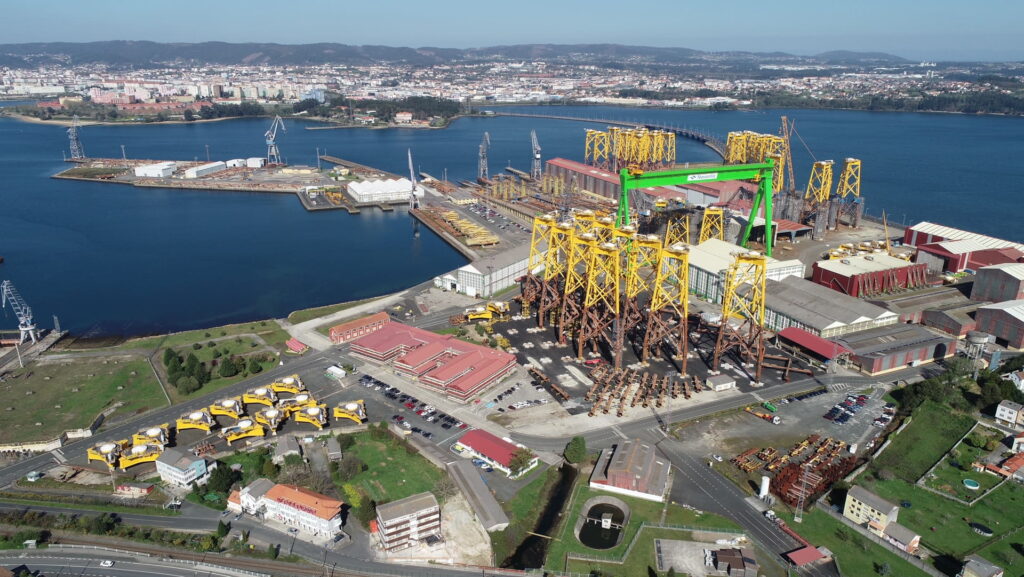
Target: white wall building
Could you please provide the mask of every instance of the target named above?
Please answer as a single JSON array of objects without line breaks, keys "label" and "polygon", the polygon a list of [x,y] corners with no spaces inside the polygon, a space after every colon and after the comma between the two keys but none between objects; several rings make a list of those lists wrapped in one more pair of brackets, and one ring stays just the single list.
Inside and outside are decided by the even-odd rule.
[{"label": "white wall building", "polygon": [[[734,244],[713,238],[691,248],[689,258],[689,289],[692,294],[709,302],[716,303],[721,302],[726,272],[735,260],[733,254],[748,250]],[[792,276],[803,278],[805,274],[805,266],[798,260],[779,261],[767,256],[767,278],[777,280]]]},{"label": "white wall building", "polygon": [[341,531],[341,509],[343,502],[315,492],[294,485],[274,484],[266,479],[258,479],[240,491],[236,500],[234,495],[228,500],[234,510],[238,510],[297,529],[301,532],[318,537],[333,537]]},{"label": "white wall building", "polygon": [[996,420],[1001,423],[1012,427],[1024,422],[1024,406],[1008,400],[1001,401],[996,409],[995,416]]},{"label": "white wall building", "polygon": [[173,173],[177,166],[175,162],[164,162],[160,163],[146,165],[135,167],[134,172],[136,177],[161,178],[170,177]]},{"label": "white wall building", "polygon": [[461,293],[478,298],[488,298],[496,293],[516,284],[516,280],[526,274],[529,257],[530,246],[523,244],[511,250],[481,259],[439,277],[436,277],[434,283],[436,287]]},{"label": "white wall building", "polygon": [[[402,178],[387,180],[371,180],[357,181],[348,183],[347,188],[349,194],[357,204],[368,204],[387,203],[408,201],[413,185],[409,179]],[[426,191],[420,186],[416,186],[416,197],[422,197]]]},{"label": "white wall building", "polygon": [[201,485],[206,483],[212,470],[216,468],[216,463],[208,465],[205,459],[175,448],[165,448],[156,462],[156,469],[163,482],[180,487],[188,487],[193,483]]},{"label": "white wall building", "polygon": [[226,169],[226,163],[219,161],[205,164],[186,169],[184,176],[187,179],[195,179],[222,171]]}]

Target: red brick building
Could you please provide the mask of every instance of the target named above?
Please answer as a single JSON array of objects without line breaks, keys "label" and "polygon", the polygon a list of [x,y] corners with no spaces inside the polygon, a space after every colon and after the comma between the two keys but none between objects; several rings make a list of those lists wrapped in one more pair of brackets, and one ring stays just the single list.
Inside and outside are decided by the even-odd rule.
[{"label": "red brick building", "polygon": [[341,344],[349,342],[376,331],[382,328],[391,321],[390,317],[387,312],[381,311],[363,318],[356,319],[330,328],[329,337],[332,343],[337,344]]},{"label": "red brick building", "polygon": [[841,259],[820,261],[813,264],[812,281],[842,293],[855,297],[867,297],[891,293],[909,288],[924,287],[927,283],[927,265],[923,263],[911,263],[880,252],[868,255],[852,256]]}]

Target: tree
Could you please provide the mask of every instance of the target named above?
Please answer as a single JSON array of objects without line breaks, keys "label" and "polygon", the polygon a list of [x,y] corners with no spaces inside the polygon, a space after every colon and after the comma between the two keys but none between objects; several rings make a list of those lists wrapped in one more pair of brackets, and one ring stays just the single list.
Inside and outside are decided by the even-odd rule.
[{"label": "tree", "polygon": [[446,473],[442,473],[442,475],[434,487],[433,493],[443,502],[454,496],[458,493],[458,489],[451,476]]},{"label": "tree", "polygon": [[[170,364],[172,359],[177,359],[178,356],[174,350],[170,348],[166,348],[168,349],[164,349],[163,358],[163,363],[167,368]],[[180,365],[180,358],[179,363]]]},{"label": "tree", "polygon": [[261,475],[268,478],[272,479],[276,477],[279,471],[279,467],[271,460],[265,460],[261,468]]},{"label": "tree", "polygon": [[215,535],[219,538],[223,538],[229,533],[230,529],[230,525],[226,524],[223,520],[219,520],[217,527]]},{"label": "tree", "polygon": [[228,466],[220,463],[217,468],[213,470],[207,483],[207,487],[208,491],[220,493],[228,493],[234,483],[241,480],[241,476],[238,472],[234,471]]},{"label": "tree", "polygon": [[257,374],[262,371],[262,367],[256,358],[250,358],[248,362],[248,372],[251,374]]},{"label": "tree", "polygon": [[569,442],[566,447],[563,454],[566,460],[570,463],[574,464],[582,462],[586,457],[587,453],[586,442],[583,436],[574,436]]},{"label": "tree", "polygon": [[348,482],[358,475],[363,472],[365,465],[357,456],[345,454],[338,463],[337,472],[338,479],[343,483]]},{"label": "tree", "polygon": [[891,572],[891,567],[887,562],[883,562],[883,563],[875,565],[875,570],[878,575],[885,576],[889,575]]},{"label": "tree", "polygon": [[223,378],[228,378],[233,377],[239,373],[238,369],[232,358],[225,358],[220,364],[218,371],[219,376]]},{"label": "tree", "polygon": [[509,467],[512,476],[517,476],[529,467],[535,457],[533,453],[529,449],[522,447],[513,452]]},{"label": "tree", "polygon": [[195,117],[195,115],[192,109],[188,108],[184,111],[184,119],[185,121],[190,122],[194,121]]},{"label": "tree", "polygon": [[279,552],[279,547],[274,544],[269,544],[267,550],[268,556],[272,559],[277,559]]}]

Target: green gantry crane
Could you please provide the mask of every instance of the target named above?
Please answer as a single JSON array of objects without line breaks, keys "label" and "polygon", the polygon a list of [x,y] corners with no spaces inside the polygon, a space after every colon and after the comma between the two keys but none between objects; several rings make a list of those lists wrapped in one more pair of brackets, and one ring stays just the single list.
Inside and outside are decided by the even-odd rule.
[{"label": "green gantry crane", "polygon": [[629,207],[629,190],[652,187],[733,180],[754,180],[758,182],[758,189],[754,199],[750,214],[741,239],[741,245],[747,247],[755,218],[763,204],[765,213],[765,255],[772,256],[774,241],[774,234],[772,228],[773,209],[772,200],[772,177],[775,164],[774,159],[769,159],[762,163],[729,165],[650,172],[646,173],[622,169],[620,173],[621,190],[616,220],[616,228],[630,224]]}]

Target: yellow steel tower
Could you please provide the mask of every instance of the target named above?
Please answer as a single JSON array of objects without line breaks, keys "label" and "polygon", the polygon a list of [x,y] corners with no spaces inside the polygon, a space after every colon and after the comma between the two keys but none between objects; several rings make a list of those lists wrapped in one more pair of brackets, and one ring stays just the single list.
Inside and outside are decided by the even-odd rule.
[{"label": "yellow steel tower", "polygon": [[621,268],[624,278],[624,287],[618,324],[614,328],[612,348],[615,366],[620,369],[622,352],[625,348],[627,336],[631,335],[644,319],[640,301],[640,294],[649,295],[654,288],[657,267],[662,247],[662,238],[655,235],[635,234],[635,227],[626,225],[617,231],[616,236],[623,262]]},{"label": "yellow steel tower", "polygon": [[[575,223],[571,220],[559,222],[554,226],[550,227],[548,237],[548,251],[546,255],[541,285],[540,302],[538,309],[538,326],[543,327],[547,317],[555,312],[562,305],[563,299],[562,285],[566,282],[567,269],[570,258],[572,239],[575,233]],[[554,324],[553,318],[550,324]]]},{"label": "yellow steel tower", "polygon": [[[740,357],[746,360],[753,360],[756,364],[756,378],[759,382],[764,352],[762,327],[765,319],[765,302],[767,261],[764,255],[755,252],[737,253],[726,275],[722,307],[722,316],[715,346],[712,369],[719,370],[720,361],[723,355],[732,350],[738,350]],[[741,319],[738,325],[733,324],[733,319]]]},{"label": "yellow steel tower", "polygon": [[810,200],[816,205],[820,205],[828,201],[831,191],[833,176],[833,160],[818,161],[813,164],[811,174],[804,198]]},{"label": "yellow steel tower", "polygon": [[725,160],[727,164],[737,164],[746,162],[747,154],[747,144],[750,132],[742,131],[728,132],[726,147],[726,154]]},{"label": "yellow steel tower", "polygon": [[601,131],[589,129],[586,131],[585,150],[585,162],[590,165],[602,167],[607,167],[609,160],[609,134]]},{"label": "yellow steel tower", "polygon": [[699,244],[711,238],[724,239],[724,216],[723,209],[719,208],[710,207],[705,209],[701,223]]},{"label": "yellow steel tower", "polygon": [[534,216],[527,272],[523,282],[521,301],[523,316],[530,316],[532,304],[540,298],[542,287],[541,276],[545,268],[547,255],[550,244],[549,240],[550,230],[555,224],[555,216],[551,214]]},{"label": "yellow steel tower", "polygon": [[845,199],[849,196],[860,197],[861,173],[861,160],[853,158],[846,158],[843,164],[837,187],[837,196]]},{"label": "yellow steel tower", "polygon": [[619,283],[621,275],[620,247],[616,242],[590,243],[587,257],[586,288],[584,298],[577,349],[577,357],[582,359],[585,346],[590,342],[596,351],[598,341],[604,332],[619,315]]},{"label": "yellow steel tower", "polygon": [[687,370],[686,363],[688,352],[688,247],[680,242],[665,247],[660,253],[657,268],[657,272],[648,313],[647,328],[642,346],[641,361],[646,363],[652,354],[656,355],[663,345],[669,345],[674,351],[674,357],[681,362],[680,373],[685,375]]},{"label": "yellow steel tower", "polygon": [[587,266],[590,248],[596,245],[596,236],[591,232],[586,232],[579,234],[575,234],[570,237],[570,246],[569,257],[566,264],[565,281],[562,299],[562,308],[559,323],[559,343],[567,344],[569,335],[575,332],[582,317],[582,297],[581,293],[586,287]]},{"label": "yellow steel tower", "polygon": [[683,214],[677,218],[670,220],[667,225],[664,240],[664,246],[669,246],[680,243],[686,245],[690,245],[690,226],[689,215]]}]

